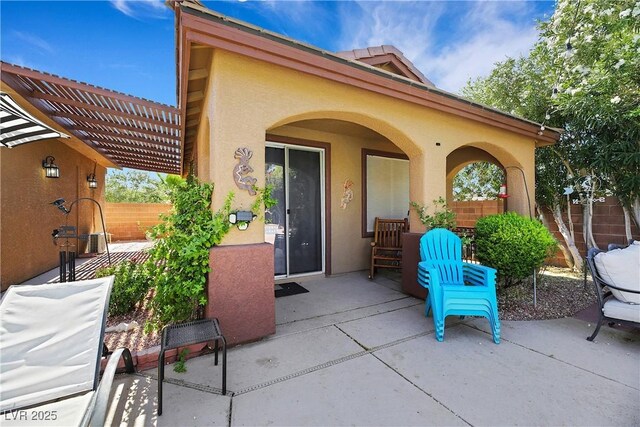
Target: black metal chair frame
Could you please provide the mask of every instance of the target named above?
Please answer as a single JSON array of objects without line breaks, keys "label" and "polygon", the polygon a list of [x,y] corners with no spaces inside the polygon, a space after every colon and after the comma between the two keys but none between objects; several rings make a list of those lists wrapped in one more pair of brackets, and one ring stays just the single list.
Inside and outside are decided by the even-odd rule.
[{"label": "black metal chair frame", "polygon": [[217,318],[208,318],[180,324],[168,325],[162,331],[161,349],[159,354],[158,363],[158,416],[162,415],[162,405],[163,399],[162,388],[164,377],[165,353],[168,350],[204,342],[214,341],[214,365],[218,365],[219,340],[222,342],[222,394],[226,396],[226,356],[227,348],[226,341],[221,331]]},{"label": "black metal chair frame", "polygon": [[[609,284],[604,281],[597,270],[594,259],[597,254],[604,251],[592,247],[588,252],[586,259],[586,263],[593,279],[594,284],[598,301],[599,311],[599,318],[596,325],[596,328],[591,336],[586,339],[589,341],[593,341],[599,332],[601,326],[604,321],[608,321],[609,327],[617,323],[632,327],[636,327],[640,326],[638,323],[631,321],[609,317],[604,315],[604,305],[609,298],[615,298],[609,288],[631,293],[640,294],[640,291],[631,290],[617,287]],[[607,249],[609,250],[627,247],[622,245],[610,244]]]}]

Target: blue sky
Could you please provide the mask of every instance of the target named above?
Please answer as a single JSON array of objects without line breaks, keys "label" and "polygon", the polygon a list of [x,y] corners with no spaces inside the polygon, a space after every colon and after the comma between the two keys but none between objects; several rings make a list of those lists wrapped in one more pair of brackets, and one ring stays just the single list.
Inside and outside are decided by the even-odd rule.
[{"label": "blue sky", "polygon": [[[330,51],[337,51],[384,44],[394,44],[430,79],[439,87],[456,93],[471,78],[487,74],[495,62],[510,56],[525,54],[537,38],[536,21],[552,14],[555,6],[554,1],[499,1],[485,2],[463,1],[324,1],[204,1],[208,7],[224,14]],[[124,1],[14,1],[0,0],[0,57],[5,61],[172,105],[176,105],[175,92],[175,53],[173,12],[159,0]]]}]

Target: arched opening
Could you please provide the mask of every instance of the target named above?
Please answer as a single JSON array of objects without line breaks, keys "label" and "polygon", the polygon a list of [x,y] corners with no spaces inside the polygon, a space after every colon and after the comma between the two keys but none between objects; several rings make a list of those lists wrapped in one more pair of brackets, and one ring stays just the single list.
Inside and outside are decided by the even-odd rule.
[{"label": "arched opening", "polygon": [[265,241],[274,244],[275,277],[280,278],[311,274],[332,274],[368,269],[373,219],[377,217],[407,217],[410,191],[409,169],[410,157],[400,146],[415,150],[412,142],[392,127],[369,117],[350,113],[323,113],[311,113],[284,120],[267,130],[265,149],[265,182],[274,188],[273,196],[278,202],[276,206],[265,213]]},{"label": "arched opening", "polygon": [[[477,143],[461,147],[451,152],[447,157],[446,179],[447,185],[447,202],[457,215],[457,223],[459,227],[468,228],[474,227],[478,218],[485,216],[503,212],[510,209],[521,211],[524,215],[531,206],[522,207],[522,200],[528,200],[527,194],[529,190],[523,170],[511,155],[498,148],[486,143]],[[497,197],[502,184],[506,184],[516,203],[509,207],[509,199]],[[509,173],[516,169],[516,174]]]}]

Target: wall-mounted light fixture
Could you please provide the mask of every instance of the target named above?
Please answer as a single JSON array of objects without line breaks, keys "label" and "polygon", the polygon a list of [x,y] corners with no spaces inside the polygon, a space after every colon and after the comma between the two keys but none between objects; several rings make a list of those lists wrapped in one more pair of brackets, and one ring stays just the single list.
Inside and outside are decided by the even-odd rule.
[{"label": "wall-mounted light fixture", "polygon": [[87,176],[87,180],[89,188],[94,189],[98,187],[98,183],[94,173],[92,173]]},{"label": "wall-mounted light fixture", "polygon": [[257,217],[250,211],[239,211],[229,214],[229,223],[236,225],[239,230],[243,231],[247,229],[250,222]]},{"label": "wall-mounted light fixture", "polygon": [[45,171],[45,176],[48,178],[59,178],[60,174],[59,168],[58,167],[54,162],[55,158],[52,156],[47,156],[43,162],[42,161],[42,166]]},{"label": "wall-mounted light fixture", "polygon": [[88,187],[91,189],[94,189],[98,187],[98,183],[95,174],[97,162],[95,163],[94,164],[94,168],[93,173],[92,173],[88,175],[87,176]]}]

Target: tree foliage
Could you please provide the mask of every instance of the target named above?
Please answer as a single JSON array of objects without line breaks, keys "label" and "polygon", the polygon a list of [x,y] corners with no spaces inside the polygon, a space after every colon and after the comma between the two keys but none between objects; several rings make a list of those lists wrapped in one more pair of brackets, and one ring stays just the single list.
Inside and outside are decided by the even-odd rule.
[{"label": "tree foliage", "polygon": [[596,174],[627,207],[640,197],[640,2],[632,0],[607,1],[597,0],[585,0],[578,2],[558,1],[556,12],[550,20],[541,24],[541,40],[534,49],[537,57],[546,58],[556,64],[556,76],[558,94],[553,103],[557,113],[566,120],[566,129],[576,140],[573,153],[579,168],[577,172],[584,175]]},{"label": "tree foliage", "polygon": [[[628,209],[640,204],[640,127],[640,2],[632,0],[609,1],[597,0],[568,1],[560,0],[553,16],[548,20],[539,24],[540,38],[527,57],[511,58],[497,64],[489,76],[469,82],[463,93],[474,100],[551,127],[560,127],[565,130],[559,142],[553,146],[536,150],[536,200],[539,206],[556,207],[564,202],[563,192],[567,186],[578,189],[586,177],[596,177],[602,188],[609,189]],[[640,223],[640,213],[634,212],[635,221]]]},{"label": "tree foliage", "polygon": [[465,201],[481,199],[482,200],[491,200],[496,198],[503,180],[503,172],[501,168],[492,163],[483,161],[469,164],[459,171],[454,178],[453,185],[453,197],[455,201]]},{"label": "tree foliage", "polygon": [[105,190],[106,202],[123,203],[165,203],[169,201],[168,190],[166,183],[166,174],[155,174],[155,176],[147,172],[135,170],[112,171],[106,175]]}]

